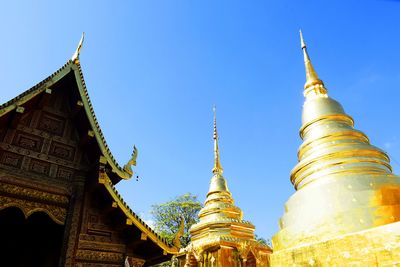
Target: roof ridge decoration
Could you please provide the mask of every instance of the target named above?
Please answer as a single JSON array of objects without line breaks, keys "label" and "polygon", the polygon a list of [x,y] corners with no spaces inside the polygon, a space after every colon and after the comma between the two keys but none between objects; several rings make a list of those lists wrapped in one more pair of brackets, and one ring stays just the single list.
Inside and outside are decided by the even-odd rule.
[{"label": "roof ridge decoration", "polygon": [[76,50],[75,51],[71,59],[71,61],[75,63],[79,63],[79,57],[81,49],[83,45],[84,39],[84,32],[82,32],[82,35]]},{"label": "roof ridge decoration", "polygon": [[125,164],[123,168],[124,170],[125,171],[132,176],[133,175],[133,171],[131,166],[136,166],[137,162],[136,162],[138,154],[138,151],[135,145],[134,144],[133,151],[131,157],[131,159]]}]

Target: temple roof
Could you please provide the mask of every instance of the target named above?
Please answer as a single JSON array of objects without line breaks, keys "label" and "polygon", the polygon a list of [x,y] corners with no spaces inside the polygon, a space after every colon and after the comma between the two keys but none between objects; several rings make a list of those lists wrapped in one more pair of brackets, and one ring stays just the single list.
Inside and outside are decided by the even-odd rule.
[{"label": "temple roof", "polygon": [[114,186],[117,183],[122,179],[130,179],[133,173],[129,164],[127,164],[123,167],[116,161],[109,148],[103,134],[95,115],[89,96],[84,79],[79,59],[79,52],[82,44],[83,38],[82,38],[77,50],[72,58],[60,68],[52,74],[31,88],[5,103],[0,106],[0,118],[24,105],[37,96],[43,93],[71,73],[73,74],[78,88],[80,100],[93,133],[100,151],[100,159],[107,167],[110,177],[107,174],[107,179],[98,182],[103,185],[118,207],[126,216],[130,223],[134,225],[147,235],[150,239],[163,249],[167,253],[176,253],[179,249],[170,244],[141,219],[136,213],[131,210],[122,198]]},{"label": "temple roof", "polygon": [[91,103],[83,76],[82,70],[79,61],[71,59],[59,69],[55,72],[31,88],[5,103],[0,106],[0,117],[4,115],[29,101],[34,97],[40,94],[67,75],[71,71],[74,73],[78,87],[80,96],[88,119],[102,154],[106,159],[113,172],[117,174],[120,179],[129,179],[132,175],[122,168],[115,159],[108,146],[98,122]]}]

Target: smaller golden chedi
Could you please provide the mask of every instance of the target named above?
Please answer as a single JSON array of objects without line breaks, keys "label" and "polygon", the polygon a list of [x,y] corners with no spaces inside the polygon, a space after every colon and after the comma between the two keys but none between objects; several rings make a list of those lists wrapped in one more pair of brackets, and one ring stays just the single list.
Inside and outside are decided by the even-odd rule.
[{"label": "smaller golden chedi", "polygon": [[254,233],[255,229],[254,225],[247,221],[243,220],[243,213],[240,208],[236,207],[226,181],[222,174],[223,170],[220,162],[216,119],[214,107],[214,166],[212,170],[213,174],[204,207],[199,211],[199,222],[190,228],[191,238],[191,243],[179,253],[178,258],[180,267],[187,266],[221,266],[225,267],[234,266],[252,267],[259,266],[268,266],[269,256],[271,249],[266,245],[259,243],[255,238]]},{"label": "smaller golden chedi", "polygon": [[285,206],[285,213],[280,220],[280,230],[272,239],[274,250],[271,260],[271,266],[397,266],[400,262],[400,177],[393,175],[388,155],[380,149],[370,144],[367,136],[362,132],[355,129],[353,120],[338,102],[328,96],[327,89],[319,78],[311,63],[303,37],[301,35],[301,46],[303,51],[306,71],[306,82],[304,88],[305,103],[303,107],[302,124],[300,135],[303,140],[298,152],[298,163],[291,173],[291,181],[297,191],[290,197]]}]

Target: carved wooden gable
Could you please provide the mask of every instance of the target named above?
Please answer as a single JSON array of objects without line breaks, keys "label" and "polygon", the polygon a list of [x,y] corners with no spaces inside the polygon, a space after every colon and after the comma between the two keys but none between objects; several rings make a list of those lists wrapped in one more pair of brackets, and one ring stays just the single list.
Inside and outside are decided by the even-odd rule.
[{"label": "carved wooden gable", "polygon": [[55,84],[52,88],[47,88],[43,94],[31,100],[32,102],[9,115],[7,119],[3,119],[2,131],[0,133],[0,168],[13,174],[27,178],[43,180],[53,183],[68,185],[76,171],[87,171],[88,162],[84,155],[79,136],[74,116],[70,102],[73,95],[68,91],[76,88],[68,88],[71,84],[62,80],[59,84]]}]

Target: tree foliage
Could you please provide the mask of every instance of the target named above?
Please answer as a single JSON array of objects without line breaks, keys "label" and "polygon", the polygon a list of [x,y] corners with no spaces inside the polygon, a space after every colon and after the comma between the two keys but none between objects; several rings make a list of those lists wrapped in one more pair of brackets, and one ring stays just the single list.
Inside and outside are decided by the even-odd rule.
[{"label": "tree foliage", "polygon": [[262,237],[259,237],[256,233],[255,236],[256,241],[257,241],[262,244],[265,245],[269,245],[267,246],[272,247],[271,241],[270,239],[266,239]]},{"label": "tree foliage", "polygon": [[187,246],[190,241],[190,236],[189,231],[190,227],[198,221],[198,213],[202,206],[200,202],[198,201],[197,196],[187,193],[172,200],[161,204],[152,205],[151,213],[153,217],[155,229],[158,233],[168,241],[172,243],[181,223],[182,217],[185,225],[184,229],[184,233],[180,241],[183,247]]}]

